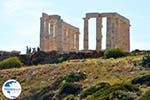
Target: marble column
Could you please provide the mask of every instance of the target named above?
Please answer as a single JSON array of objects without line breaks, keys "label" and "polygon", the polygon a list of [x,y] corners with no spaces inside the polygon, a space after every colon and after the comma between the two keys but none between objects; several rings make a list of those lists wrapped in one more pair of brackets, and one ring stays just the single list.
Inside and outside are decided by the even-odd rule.
[{"label": "marble column", "polygon": [[101,17],[97,17],[96,20],[96,51],[100,51],[101,50],[102,40],[102,30],[101,32],[102,26],[102,18]]},{"label": "marble column", "polygon": [[44,50],[44,19],[42,18],[40,18],[40,48],[43,52]]},{"label": "marble column", "polygon": [[125,29],[124,24],[124,22],[122,18],[120,21],[120,31],[118,39],[119,39],[119,48],[123,49],[124,50],[126,49],[124,47],[126,46],[124,46],[126,41],[125,37],[126,39],[125,35],[126,35],[125,31],[124,27]]},{"label": "marble column", "polygon": [[121,25],[120,20],[121,22],[120,18],[115,19],[117,20],[117,30],[116,35],[117,33],[116,39],[117,37],[116,42],[117,48],[120,47],[120,37],[121,33],[120,35],[121,31]]},{"label": "marble column", "polygon": [[84,18],[84,50],[88,50],[88,18]]},{"label": "marble column", "polygon": [[72,31],[71,38],[72,44],[72,48],[74,51],[74,33]]},{"label": "marble column", "polygon": [[116,48],[116,41],[115,43],[116,39],[116,25],[114,17],[112,17],[111,20],[111,27],[112,25],[111,30],[111,48]]},{"label": "marble column", "polygon": [[66,33],[65,36],[65,41],[66,45],[65,43],[66,47],[66,51],[70,50],[69,49],[69,45],[68,41],[69,43],[68,38],[68,29],[64,32]]},{"label": "marble column", "polygon": [[74,48],[76,51],[76,33],[74,33],[73,37],[74,35]]},{"label": "marble column", "polygon": [[66,48],[65,50],[66,46],[65,41],[66,43],[65,38],[65,33],[66,35],[65,31],[66,33],[66,28],[63,28],[62,31],[62,37],[63,49],[65,52]]},{"label": "marble column", "polygon": [[41,36],[45,35],[43,34],[44,32],[44,19],[42,18],[40,18],[40,36]]},{"label": "marble column", "polygon": [[126,51],[130,52],[130,23],[128,21],[127,26],[127,39],[128,37],[127,44],[128,42],[127,46],[128,44],[128,50]]},{"label": "marble column", "polygon": [[118,43],[117,41],[118,39],[118,29],[117,18],[115,17],[113,17],[113,40],[112,38],[113,44],[113,48],[118,48],[118,44],[117,46]]},{"label": "marble column", "polygon": [[127,52],[131,51],[130,50],[130,40],[129,35],[130,37],[129,32],[129,23],[125,22],[124,21],[123,28],[123,37],[122,35],[123,43],[123,49]]},{"label": "marble column", "polygon": [[44,23],[44,31],[47,36],[49,33],[49,25],[47,24],[49,24],[48,20],[45,20]]},{"label": "marble column", "polygon": [[112,32],[111,28],[112,30],[111,17],[107,17],[107,27],[106,40],[106,49],[112,48],[111,47],[111,35]]},{"label": "marble column", "polygon": [[44,35],[45,33],[44,38],[44,51],[49,51],[49,27],[48,22],[49,22],[47,18],[45,21],[44,19]]},{"label": "marble column", "polygon": [[49,27],[50,25],[50,32],[49,35],[50,33],[53,37],[53,23],[50,23]]},{"label": "marble column", "polygon": [[72,32],[73,31],[69,30],[69,49],[71,52],[72,48]]},{"label": "marble column", "polygon": [[57,50],[56,41],[56,30],[57,26],[56,28],[56,22],[54,23],[53,34],[53,50]]},{"label": "marble column", "polygon": [[79,33],[76,33],[76,49],[79,50]]},{"label": "marble column", "polygon": [[49,25],[49,49],[50,51],[53,50],[53,44],[54,46],[53,41],[53,24],[50,20]]},{"label": "marble column", "polygon": [[56,33],[56,50],[60,52],[64,51],[63,50],[63,35],[62,37],[63,33],[62,35],[63,30],[62,27],[62,22],[64,22],[60,19],[57,19],[56,26],[56,31],[55,29]]}]

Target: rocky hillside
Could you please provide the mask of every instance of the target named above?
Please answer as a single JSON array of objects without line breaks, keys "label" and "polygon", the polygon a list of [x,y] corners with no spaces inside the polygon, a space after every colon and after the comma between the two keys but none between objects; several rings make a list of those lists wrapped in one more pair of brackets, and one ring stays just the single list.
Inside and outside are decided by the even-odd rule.
[{"label": "rocky hillside", "polygon": [[[59,64],[51,64],[32,66],[17,68],[10,69],[0,70],[0,87],[6,80],[10,79],[14,79],[18,80],[21,84],[22,88],[22,92],[18,99],[21,100],[52,100],[50,99],[59,100],[77,100],[82,99],[97,100],[104,100],[106,99],[111,100],[115,99],[116,100],[139,100],[137,99],[145,100],[149,100],[147,99],[142,99],[145,97],[150,96],[149,90],[150,82],[150,78],[148,75],[150,74],[150,70],[149,69],[145,69],[140,66],[139,66],[135,63],[137,63],[141,60],[143,56],[128,56],[126,57],[114,59],[110,58],[111,59],[104,59],[100,58],[96,59],[87,59],[67,61],[64,62]],[[0,100],[7,100],[3,95],[1,90],[0,92]]]}]

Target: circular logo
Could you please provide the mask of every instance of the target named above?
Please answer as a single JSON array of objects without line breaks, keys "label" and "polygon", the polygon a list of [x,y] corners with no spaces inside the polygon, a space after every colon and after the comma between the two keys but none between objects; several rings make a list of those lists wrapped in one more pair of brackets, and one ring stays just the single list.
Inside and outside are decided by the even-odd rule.
[{"label": "circular logo", "polygon": [[4,83],[2,87],[2,91],[5,96],[6,97],[10,99],[15,99],[20,95],[21,91],[21,86],[19,82],[13,79],[9,79],[11,80],[8,80]]}]

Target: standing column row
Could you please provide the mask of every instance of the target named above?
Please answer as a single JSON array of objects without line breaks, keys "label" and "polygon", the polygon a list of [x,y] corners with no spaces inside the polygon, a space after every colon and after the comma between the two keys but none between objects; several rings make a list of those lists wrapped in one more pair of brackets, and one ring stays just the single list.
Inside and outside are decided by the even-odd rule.
[{"label": "standing column row", "polygon": [[[102,43],[102,17],[98,16],[97,18],[96,16],[96,50],[99,51],[100,51],[102,46],[101,47]],[[83,18],[84,20],[84,45],[83,43],[84,47],[84,50],[88,50],[89,46],[88,48],[88,37],[89,33],[88,26],[88,22],[89,18]]]},{"label": "standing column row", "polygon": [[63,38],[64,48],[63,46],[64,50],[65,51],[74,50],[78,50],[79,48],[79,35],[78,37],[79,34],[70,29],[65,29],[64,31]]},{"label": "standing column row", "polygon": [[107,19],[107,28],[106,43],[106,49],[113,48],[119,48],[127,52],[131,51],[130,50],[130,39],[129,35],[130,37],[129,32],[129,22],[128,22],[121,18],[109,16]]}]

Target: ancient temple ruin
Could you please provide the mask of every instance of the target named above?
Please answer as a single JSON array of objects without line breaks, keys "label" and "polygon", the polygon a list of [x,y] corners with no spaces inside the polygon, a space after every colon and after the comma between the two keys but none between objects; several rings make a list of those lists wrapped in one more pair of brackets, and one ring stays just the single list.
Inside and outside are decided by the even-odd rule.
[{"label": "ancient temple ruin", "polygon": [[[88,20],[91,18],[96,18],[96,49],[97,51],[101,51],[102,49],[102,40],[103,36],[102,31],[102,18],[106,18],[107,20],[106,26],[107,24],[106,31],[106,49],[113,48],[120,48],[125,51],[128,52],[130,51],[130,23],[128,19],[121,15],[117,13],[86,13],[86,15],[84,19],[84,32],[83,49],[85,50],[89,50],[89,40]],[[43,51],[53,51],[53,50],[62,52],[66,52],[79,51],[79,28],[76,27],[69,24],[62,20],[60,16],[58,15],[50,15],[43,13],[41,18],[40,19],[41,23],[40,28],[40,49]]]},{"label": "ancient temple ruin", "polygon": [[50,15],[43,13],[41,18],[40,19],[40,47],[41,51],[45,51],[46,52],[55,50],[56,51],[63,52],[78,51],[79,49],[79,29],[76,27],[69,24],[62,20],[60,16],[58,15]]},{"label": "ancient temple ruin", "polygon": [[103,17],[107,18],[106,39],[106,49],[111,48],[120,48],[125,51],[128,52],[130,51],[130,32],[129,34],[130,23],[128,19],[122,16],[117,13],[87,13],[84,19],[84,45],[83,43],[84,47],[83,46],[84,50],[88,50],[88,42],[89,36],[88,38],[89,33],[88,28],[88,20],[91,18],[96,18],[96,50],[99,51],[102,49],[102,19]]}]

